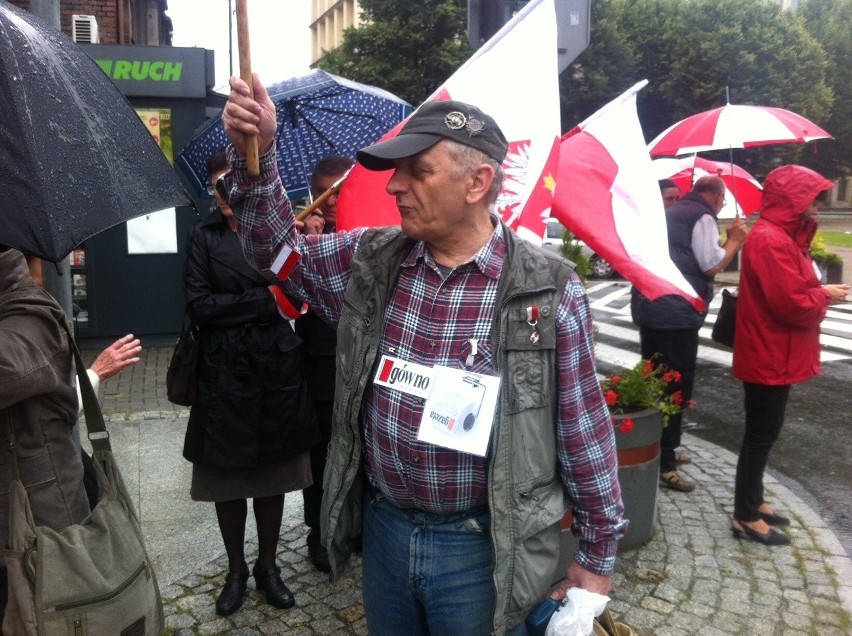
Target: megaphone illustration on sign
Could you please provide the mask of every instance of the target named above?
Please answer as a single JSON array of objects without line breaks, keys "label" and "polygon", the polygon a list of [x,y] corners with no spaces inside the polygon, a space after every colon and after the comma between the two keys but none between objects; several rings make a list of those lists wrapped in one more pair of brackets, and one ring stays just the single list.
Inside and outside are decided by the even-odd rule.
[{"label": "megaphone illustration on sign", "polygon": [[429,418],[435,429],[445,434],[455,436],[464,436],[473,432],[477,423],[485,388],[477,378],[466,375],[462,380],[479,393],[478,400],[476,395],[472,395],[470,389],[464,393],[450,393],[434,401],[429,413]]}]

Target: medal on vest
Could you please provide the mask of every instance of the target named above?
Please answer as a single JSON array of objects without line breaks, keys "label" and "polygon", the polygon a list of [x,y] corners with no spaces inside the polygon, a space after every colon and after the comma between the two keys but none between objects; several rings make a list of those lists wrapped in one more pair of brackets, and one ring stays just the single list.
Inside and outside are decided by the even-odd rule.
[{"label": "medal on vest", "polygon": [[537,304],[526,308],[527,318],[527,323],[533,328],[530,337],[530,343],[535,344],[540,340],[540,335],[537,329],[537,324],[540,313],[540,310]]}]

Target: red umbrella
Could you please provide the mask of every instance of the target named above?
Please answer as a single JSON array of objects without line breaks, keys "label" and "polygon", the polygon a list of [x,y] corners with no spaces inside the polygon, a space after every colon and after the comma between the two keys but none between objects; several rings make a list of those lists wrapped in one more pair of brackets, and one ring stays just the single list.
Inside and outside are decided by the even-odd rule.
[{"label": "red umbrella", "polygon": [[728,104],[722,107],[696,114],[676,123],[663,132],[647,146],[652,157],[675,156],[711,150],[742,148],[773,144],[796,143],[831,137],[831,135],[806,118],[785,109],[761,106]]},{"label": "red umbrella", "polygon": [[[695,180],[706,175],[718,176],[724,181],[729,193],[728,200],[731,214],[723,216],[733,216],[735,202],[744,214],[748,215],[757,211],[761,205],[762,188],[758,181],[746,170],[734,164],[709,160],[698,157],[688,157],[686,158],[661,158],[653,160],[654,173],[657,179],[668,178],[675,182],[682,193],[688,192]],[[728,212],[727,208],[722,212]]]}]

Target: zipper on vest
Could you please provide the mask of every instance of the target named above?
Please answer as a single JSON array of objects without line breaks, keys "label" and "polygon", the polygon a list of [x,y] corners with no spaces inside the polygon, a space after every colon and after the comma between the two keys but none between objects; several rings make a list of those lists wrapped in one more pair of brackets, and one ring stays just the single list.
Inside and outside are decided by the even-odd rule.
[{"label": "zipper on vest", "polygon": [[541,497],[535,493],[551,485],[557,481],[555,475],[546,481],[534,484],[527,490],[519,491],[518,496],[522,499],[531,499],[536,502],[540,502]]}]

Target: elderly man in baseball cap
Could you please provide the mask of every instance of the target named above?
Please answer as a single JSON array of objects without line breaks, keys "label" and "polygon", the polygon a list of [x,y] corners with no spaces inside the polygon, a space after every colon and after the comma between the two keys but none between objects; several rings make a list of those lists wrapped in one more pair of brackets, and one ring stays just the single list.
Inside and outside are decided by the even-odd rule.
[{"label": "elderly man in baseball cap", "polygon": [[[392,170],[386,189],[396,199],[402,227],[360,229],[323,235],[300,235],[277,173],[274,142],[275,111],[261,83],[254,77],[254,99],[243,81],[236,77],[222,119],[233,144],[228,153],[233,167],[225,183],[248,259],[266,273],[278,257],[296,251],[302,256],[286,285],[338,330],[337,373],[333,429],[325,475],[321,531],[335,577],[363,534],[362,588],[369,634],[502,634],[513,631],[547,594],[551,582],[565,577],[552,596],[561,599],[570,586],[604,594],[609,591],[618,540],[625,531],[611,421],[596,379],[591,317],[584,289],[568,262],[518,238],[493,211],[501,186],[507,141],[495,120],[472,105],[455,101],[432,101],[420,106],[395,137],[360,150],[356,159],[369,170]],[[570,506],[581,546],[565,572],[558,572],[560,521]],[[245,135],[257,135],[261,175],[252,178],[245,169]]]}]

